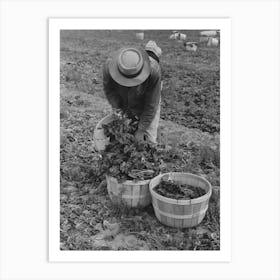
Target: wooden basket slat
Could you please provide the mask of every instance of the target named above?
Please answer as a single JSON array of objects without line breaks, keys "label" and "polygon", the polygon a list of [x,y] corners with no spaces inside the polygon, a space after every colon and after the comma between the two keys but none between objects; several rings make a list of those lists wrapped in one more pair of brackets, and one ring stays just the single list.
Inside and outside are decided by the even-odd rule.
[{"label": "wooden basket slat", "polygon": [[208,206],[209,200],[208,198],[207,200],[201,203],[201,207],[199,211],[201,212]]},{"label": "wooden basket slat", "polygon": [[203,214],[198,217],[198,225],[204,218],[206,213]]},{"label": "wooden basket slat", "polygon": [[183,227],[183,219],[173,219],[174,221],[174,227],[181,228]]},{"label": "wooden basket slat", "polygon": [[180,215],[184,215],[185,214],[184,211],[184,206],[182,205],[173,204],[172,206],[173,210],[172,213]]},{"label": "wooden basket slat", "polygon": [[[162,218],[160,213],[159,212],[155,212],[155,214],[158,220],[160,221],[161,219]],[[166,218],[166,217],[165,216],[165,218]]]},{"label": "wooden basket slat", "polygon": [[191,223],[192,219],[184,219],[183,222],[183,226],[184,228],[189,227],[191,227]]},{"label": "wooden basket slat", "polygon": [[193,204],[193,206],[192,211],[193,209],[193,214],[200,212],[202,203],[196,203],[198,204]]},{"label": "wooden basket slat", "polygon": [[137,206],[133,206],[136,207],[138,207],[144,203],[145,196],[144,198],[142,197],[146,194],[144,193],[145,189],[145,186],[141,187],[139,187],[139,197],[140,197],[138,201]]},{"label": "wooden basket slat", "polygon": [[140,196],[140,188],[141,190],[140,186],[135,186],[137,187],[131,186],[130,185],[132,196],[132,200],[131,207],[137,207],[138,204],[140,199],[141,199]]},{"label": "wooden basket slat", "polygon": [[149,188],[149,184],[147,182],[147,184],[142,186],[140,189],[140,195],[141,197],[139,203],[140,207],[142,205],[147,205],[151,204],[151,197]]},{"label": "wooden basket slat", "polygon": [[139,184],[131,181],[126,181],[123,183],[119,183],[116,178],[110,176],[106,176],[108,194],[113,203],[119,205],[124,205],[129,208],[134,207],[132,208],[139,207],[145,207],[151,203],[151,198],[149,190],[149,180],[143,181],[139,181]]},{"label": "wooden basket slat", "polygon": [[167,217],[165,215],[161,214],[158,214],[160,213],[155,211],[156,216],[158,220],[162,223],[166,225],[167,223]]},{"label": "wooden basket slat", "polygon": [[131,187],[129,186],[127,187],[120,183],[117,183],[119,190],[122,190],[120,191],[120,195],[122,194],[128,197],[131,197],[132,196]]},{"label": "wooden basket slat", "polygon": [[173,213],[173,205],[169,203],[161,202],[163,201],[158,200],[158,204],[160,205],[159,211],[160,210],[163,212],[169,213]]},{"label": "wooden basket slat", "polygon": [[171,227],[175,227],[175,223],[174,218],[166,217],[167,225]]},{"label": "wooden basket slat", "polygon": [[165,211],[165,203],[162,201],[156,198],[153,199],[153,204],[155,204],[155,208],[156,207],[162,211]]},{"label": "wooden basket slat", "polygon": [[199,216],[196,216],[192,218],[191,221],[191,227],[198,225]]},{"label": "wooden basket slat", "polygon": [[193,214],[193,205],[183,205],[184,210],[184,214],[186,215],[190,215]]}]

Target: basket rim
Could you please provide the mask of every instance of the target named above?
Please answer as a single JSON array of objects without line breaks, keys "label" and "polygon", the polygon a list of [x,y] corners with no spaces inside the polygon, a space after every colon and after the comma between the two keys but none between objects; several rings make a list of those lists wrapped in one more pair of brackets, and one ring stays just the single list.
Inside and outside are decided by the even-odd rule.
[{"label": "basket rim", "polygon": [[111,118],[112,118],[112,122],[114,119],[114,115],[115,114],[111,113],[105,116],[101,119],[99,120],[95,127],[94,131],[101,128],[103,127],[101,125],[103,124],[104,120]]},{"label": "basket rim", "polygon": [[[112,118],[112,122],[114,119],[114,115],[111,113],[107,115],[100,120],[99,121],[96,125],[93,132],[92,138],[94,142],[103,141],[108,141],[109,139],[109,137],[106,137],[105,133],[104,135],[104,130],[102,126],[103,122],[107,119]],[[101,149],[102,150],[97,150],[99,151],[103,150]],[[101,137],[100,135],[101,132]]]},{"label": "basket rim", "polygon": [[114,177],[109,175],[105,175],[107,180],[108,177],[108,179],[112,179],[111,178],[115,180],[116,182],[117,180],[117,183],[125,185],[144,185],[149,184],[152,179],[135,181],[131,180],[127,180],[123,182],[120,183],[117,179],[117,178]]},{"label": "basket rim", "polygon": [[211,197],[212,193],[212,186],[210,182],[204,178],[198,175],[190,173],[184,172],[168,172],[166,173],[160,174],[153,178],[151,181],[157,178],[163,177],[164,176],[168,174],[179,174],[190,175],[193,177],[199,178],[207,184],[209,188],[209,191],[204,195],[197,198],[191,199],[176,199],[168,198],[157,193],[152,189],[158,185],[152,186],[150,181],[149,185],[149,189],[152,197],[155,197],[162,201],[167,202],[174,204],[181,205],[191,205],[206,201],[207,199]]}]

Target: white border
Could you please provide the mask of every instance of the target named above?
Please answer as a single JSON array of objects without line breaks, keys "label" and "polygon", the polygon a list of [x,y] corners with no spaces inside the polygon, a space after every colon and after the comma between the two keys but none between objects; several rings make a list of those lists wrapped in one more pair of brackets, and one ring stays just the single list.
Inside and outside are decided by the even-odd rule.
[{"label": "white border", "polygon": [[[231,189],[231,82],[231,21],[227,18],[212,19],[160,18],[129,18],[122,19],[118,18],[110,19],[101,18],[89,19],[56,19],[49,19],[49,261],[54,262],[229,262],[231,259],[231,201],[230,197]],[[60,184],[59,177],[59,143],[60,135],[59,112],[60,82],[59,84],[60,58],[60,29],[67,29],[71,30],[75,29],[179,29],[221,29],[221,54],[220,52],[221,69],[221,182],[222,189],[221,194],[221,251],[215,251],[107,251],[60,251],[60,246],[59,235],[60,230],[59,215],[60,210],[59,197]]]}]

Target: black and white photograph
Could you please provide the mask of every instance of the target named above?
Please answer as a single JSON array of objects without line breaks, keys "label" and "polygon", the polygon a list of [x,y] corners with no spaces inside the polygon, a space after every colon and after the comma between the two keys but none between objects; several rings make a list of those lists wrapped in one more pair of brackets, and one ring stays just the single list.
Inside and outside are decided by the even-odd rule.
[{"label": "black and white photograph", "polygon": [[74,280],[105,279],[125,280],[136,279],[170,280],[279,279],[279,147],[279,97],[279,12],[280,2],[276,0],[141,1],[15,0],[2,0],[0,4],[0,236],[0,279],[10,280],[21,279],[29,280],[48,279]]},{"label": "black and white photograph", "polygon": [[60,83],[61,87],[60,104],[60,141],[61,227],[60,236],[61,250],[220,250],[219,192],[220,188],[220,65],[219,30],[200,31],[196,30],[62,30],[60,40]]},{"label": "black and white photograph", "polygon": [[220,47],[222,43],[221,29],[208,29],[203,29],[59,29],[59,61],[60,65],[59,90],[59,136],[60,140],[59,175],[60,190],[59,195],[59,237],[60,251],[220,251],[220,182],[221,80]]},{"label": "black and white photograph", "polygon": [[51,280],[134,279],[173,280],[231,280],[236,279],[279,280],[279,162],[279,104],[279,38],[280,1],[276,0],[141,1],[15,0],[1,0],[0,5],[0,241],[0,279]]}]

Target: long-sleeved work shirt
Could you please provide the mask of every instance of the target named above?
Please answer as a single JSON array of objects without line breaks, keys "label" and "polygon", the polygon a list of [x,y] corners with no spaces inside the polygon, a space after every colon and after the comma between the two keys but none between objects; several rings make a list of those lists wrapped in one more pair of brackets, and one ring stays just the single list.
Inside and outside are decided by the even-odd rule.
[{"label": "long-sleeved work shirt", "polygon": [[133,87],[127,87],[120,85],[112,79],[111,75],[110,75],[108,66],[110,59],[105,64],[103,70],[103,82],[104,92],[109,102],[113,108],[121,109],[123,111],[138,117],[140,119],[139,122],[138,129],[144,131],[148,128],[155,116],[160,103],[161,85],[161,74],[160,67],[157,61],[150,57],[151,72],[148,78],[141,84],[137,86]]}]

